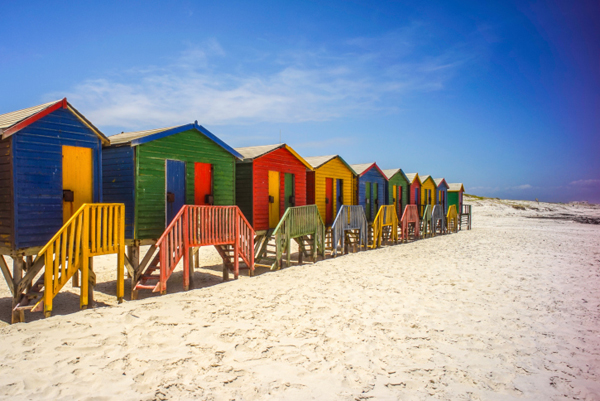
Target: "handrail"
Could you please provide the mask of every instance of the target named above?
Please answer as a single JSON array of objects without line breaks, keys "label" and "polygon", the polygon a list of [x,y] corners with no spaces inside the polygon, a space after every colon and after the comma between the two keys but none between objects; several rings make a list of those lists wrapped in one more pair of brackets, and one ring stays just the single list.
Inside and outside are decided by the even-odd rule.
[{"label": "handrail", "polygon": [[359,205],[342,205],[332,225],[332,252],[334,256],[337,256],[337,246],[340,245],[342,249],[344,249],[345,241],[345,232],[348,230],[359,230],[359,246],[366,247],[368,240],[367,233],[368,225],[363,207]]},{"label": "handrail", "polygon": [[382,205],[379,209],[373,223],[373,242],[370,248],[376,248],[381,246],[383,238],[383,227],[391,227],[391,238],[396,244],[398,241],[398,219],[394,205]]},{"label": "handrail", "polygon": [[430,205],[426,205],[426,207],[423,213],[421,220],[422,224],[421,231],[421,238],[425,238],[432,235],[431,209]]},{"label": "handrail", "polygon": [[401,239],[404,243],[408,240],[408,236],[409,224],[414,224],[414,238],[416,239],[420,238],[420,226],[419,211],[417,205],[412,204],[406,206],[403,214],[401,220]]},{"label": "handrail", "polygon": [[117,268],[117,301],[122,302],[124,295],[124,262],[125,240],[124,236],[125,210],[124,204],[104,204],[83,204],[39,252],[37,258],[44,258],[45,262],[44,279],[44,297],[32,308],[37,311],[43,303],[45,317],[51,315],[53,304],[53,299],[67,282],[80,269],[82,273],[81,281],[80,306],[84,310],[88,305],[89,258],[95,256],[118,253]]},{"label": "handrail", "polygon": [[456,210],[456,206],[452,204],[449,208],[447,215],[447,231],[454,232],[454,233],[458,232],[458,216]]},{"label": "handrail", "polygon": [[276,262],[274,268],[278,269],[281,267],[283,250],[287,249],[287,264],[289,267],[291,254],[291,240],[302,236],[313,235],[314,244],[313,249],[313,261],[316,255],[315,252],[325,256],[325,226],[316,205],[305,205],[307,206],[289,207],[285,212],[272,234],[275,238],[276,244]]},{"label": "handrail", "polygon": [[153,291],[164,293],[167,287],[167,282],[182,257],[184,261],[183,287],[189,289],[189,248],[211,245],[217,246],[226,245],[232,245],[234,254],[234,274],[237,279],[239,272],[239,256],[245,262],[252,273],[254,269],[254,231],[243,214],[237,206],[214,206],[184,205],[155,244],[159,251],[160,271],[159,281]]},{"label": "handrail", "polygon": [[432,212],[432,235],[435,236],[437,232],[437,227],[439,221],[440,224],[440,234],[444,234],[446,230],[446,217],[444,213],[444,209],[443,205],[434,205]]}]

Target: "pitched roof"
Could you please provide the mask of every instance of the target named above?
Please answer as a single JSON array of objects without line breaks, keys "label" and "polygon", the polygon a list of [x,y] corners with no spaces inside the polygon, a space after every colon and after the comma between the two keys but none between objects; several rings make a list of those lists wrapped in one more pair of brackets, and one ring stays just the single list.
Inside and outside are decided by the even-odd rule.
[{"label": "pitched roof", "polygon": [[293,149],[289,145],[285,144],[274,144],[272,145],[267,145],[247,147],[235,148],[236,151],[240,153],[243,157],[243,161],[251,161],[255,159],[280,148],[285,148],[297,158],[301,163],[305,165],[308,169],[313,170],[313,167]]},{"label": "pitched roof", "polygon": [[73,113],[78,119],[98,136],[99,136],[103,143],[108,143],[108,138],[68,102],[65,98],[40,105],[0,115],[0,133],[3,139],[8,137],[49,114],[58,109],[63,108],[67,109]]},{"label": "pitched roof", "polygon": [[363,175],[372,168],[376,168],[383,177],[387,180],[388,178],[378,166],[375,161],[374,163],[357,164],[353,164],[349,166],[355,171],[358,176],[362,176]]},{"label": "pitched roof", "polygon": [[410,184],[412,184],[415,180],[415,179],[419,180],[419,184],[421,182],[420,178],[418,174],[419,173],[407,173],[405,174],[408,179]]},{"label": "pitched roof", "polygon": [[453,192],[458,192],[462,190],[464,193],[464,187],[462,183],[451,183],[450,182],[448,191]]},{"label": "pitched roof", "polygon": [[433,179],[438,189],[443,182],[447,188],[449,187],[445,179],[443,178],[435,178]]},{"label": "pitched roof", "polygon": [[[420,176],[420,178],[421,184],[425,183],[428,180],[432,180],[433,182],[433,178],[429,175],[424,175],[426,176]],[[435,182],[434,183],[435,185]]]},{"label": "pitched roof", "polygon": [[401,173],[404,178],[405,178],[407,182],[410,182],[406,174],[404,173],[402,169],[398,168],[396,169],[388,169],[382,170],[385,175],[387,176],[388,180],[390,179],[398,173]]},{"label": "pitched roof", "polygon": [[112,145],[130,144],[131,146],[135,146],[173,135],[179,133],[191,130],[195,130],[202,134],[211,140],[238,159],[243,159],[243,156],[228,145],[201,125],[197,125],[197,121],[191,124],[148,130],[117,134],[109,137],[110,143]]},{"label": "pitched roof", "polygon": [[337,158],[355,175],[357,174],[354,170],[341,156],[337,155],[329,155],[327,156],[321,156],[305,157],[304,159],[311,165],[313,169],[317,169],[328,162],[336,158]]}]

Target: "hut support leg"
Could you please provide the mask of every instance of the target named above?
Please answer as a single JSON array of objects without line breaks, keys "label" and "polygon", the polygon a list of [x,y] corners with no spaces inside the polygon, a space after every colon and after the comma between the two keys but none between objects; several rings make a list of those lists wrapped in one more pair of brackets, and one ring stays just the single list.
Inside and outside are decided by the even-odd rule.
[{"label": "hut support leg", "polygon": [[93,257],[89,257],[89,266],[88,291],[88,302],[86,308],[94,308],[94,287],[96,283],[96,279],[95,274],[93,270]]},{"label": "hut support leg", "polygon": [[[198,255],[197,251],[192,247],[190,247],[188,251],[189,253],[188,261],[189,263],[189,267],[188,271],[189,277],[188,281],[189,283],[188,289],[194,289],[194,266],[195,264],[194,259],[194,255]],[[197,256],[196,258],[196,263],[197,261]]]},{"label": "hut support leg", "polygon": [[131,281],[131,299],[133,300],[137,299],[138,292],[135,288],[138,278],[141,273],[140,268],[140,246],[139,241],[135,240],[133,244],[127,247],[127,258],[129,261],[133,275],[128,269],[128,274]]},{"label": "hut support leg", "polygon": [[[13,260],[13,277],[14,289],[16,290],[23,276],[24,261],[22,255],[16,255]],[[20,301],[20,294],[18,291],[13,292],[12,306],[12,310],[11,323],[24,322],[24,311],[22,310],[15,311],[14,309]]]},{"label": "hut support leg", "polygon": [[[26,272],[29,272],[33,265],[33,256],[29,255],[31,256],[26,256],[25,263],[25,268]],[[32,280],[30,280],[27,284],[26,288],[26,292],[30,291],[32,287]]]}]

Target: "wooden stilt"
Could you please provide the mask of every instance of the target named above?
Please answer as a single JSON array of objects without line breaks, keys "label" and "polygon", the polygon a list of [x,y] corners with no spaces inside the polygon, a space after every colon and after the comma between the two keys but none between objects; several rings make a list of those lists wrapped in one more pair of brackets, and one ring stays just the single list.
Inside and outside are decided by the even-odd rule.
[{"label": "wooden stilt", "polygon": [[136,283],[141,273],[140,264],[140,244],[139,240],[135,240],[133,244],[127,247],[128,254],[128,258],[130,262],[133,271],[133,275],[130,274],[131,284],[131,300],[135,300],[138,296],[138,291],[134,288],[136,287]]},{"label": "wooden stilt", "polygon": [[[14,289],[18,288],[18,286],[23,277],[24,260],[22,255],[18,255],[13,257],[13,275]],[[19,302],[21,294],[17,291],[13,292],[12,305],[12,310],[11,323],[24,322],[24,310],[14,310]]]},{"label": "wooden stilt", "polygon": [[194,259],[194,255],[197,255],[197,251],[193,248],[190,248],[189,251],[189,289],[194,289],[194,266],[195,262]]}]

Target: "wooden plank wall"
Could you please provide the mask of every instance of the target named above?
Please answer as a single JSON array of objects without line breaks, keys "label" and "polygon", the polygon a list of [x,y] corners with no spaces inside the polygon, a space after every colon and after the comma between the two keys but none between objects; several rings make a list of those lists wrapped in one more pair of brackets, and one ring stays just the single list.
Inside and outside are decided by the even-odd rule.
[{"label": "wooden plank wall", "polygon": [[13,247],[14,231],[14,214],[13,205],[14,201],[13,190],[13,179],[11,145],[14,138],[6,138],[0,142],[0,246],[11,248]]},{"label": "wooden plank wall", "polygon": [[[295,206],[302,206],[306,205],[306,166],[299,161],[294,155],[284,148],[280,148],[254,160],[253,172],[254,206],[253,227],[256,231],[267,230],[269,227],[268,212],[268,171],[278,171],[281,173],[291,173],[295,175],[295,194],[296,202]],[[284,186],[282,181],[280,188],[280,218],[285,211],[284,204]]]},{"label": "wooden plank wall", "polygon": [[[394,194],[392,194],[393,188],[394,185],[402,187],[402,203],[403,207],[409,204],[409,184],[400,172],[391,177],[388,183],[387,200],[387,204],[393,204],[392,200],[397,196]],[[403,216],[398,216],[399,220]]]},{"label": "wooden plank wall", "polygon": [[236,163],[236,180],[235,184],[236,188],[236,204],[240,209],[250,224],[253,225],[253,163]]},{"label": "wooden plank wall", "polygon": [[315,172],[315,203],[318,207],[319,211],[324,222],[326,221],[326,204],[325,200],[326,196],[325,191],[325,178],[334,178],[333,187],[333,207],[334,219],[337,212],[337,186],[335,180],[338,179],[343,179],[343,199],[345,205],[352,205],[352,183],[353,173],[338,158],[334,158],[320,167]]},{"label": "wooden plank wall", "polygon": [[101,186],[101,140],[68,109],[58,109],[23,129],[13,136],[13,162],[15,189],[14,220],[15,230],[15,248],[22,248],[42,246],[63,226],[62,199],[62,145],[93,148],[94,178],[94,202],[102,201]]},{"label": "wooden plank wall", "polygon": [[[435,205],[437,201],[437,187],[435,183],[431,177],[426,180],[427,181],[422,182],[421,189],[421,203],[426,204]],[[426,195],[426,191],[431,191],[431,202],[428,202],[428,196]]]},{"label": "wooden plank wall", "polygon": [[135,183],[134,154],[134,150],[130,145],[120,146],[106,147],[102,149],[103,201],[109,203],[125,203],[125,239],[133,239],[134,229]]},{"label": "wooden plank wall", "polygon": [[[386,199],[387,179],[381,175],[376,168],[372,168],[367,172],[358,178],[358,204],[363,206],[366,210],[366,205],[365,182],[378,183],[378,197],[380,206],[386,204]],[[376,212],[374,203],[372,198],[371,205],[371,220],[376,216]]]},{"label": "wooden plank wall", "polygon": [[194,162],[209,163],[213,165],[213,179],[214,205],[235,205],[235,160],[234,156],[196,130],[190,130],[136,146],[136,153],[135,157],[136,167],[135,204],[135,239],[158,239],[166,227],[165,206],[165,159],[186,161],[186,204],[194,204]]}]

